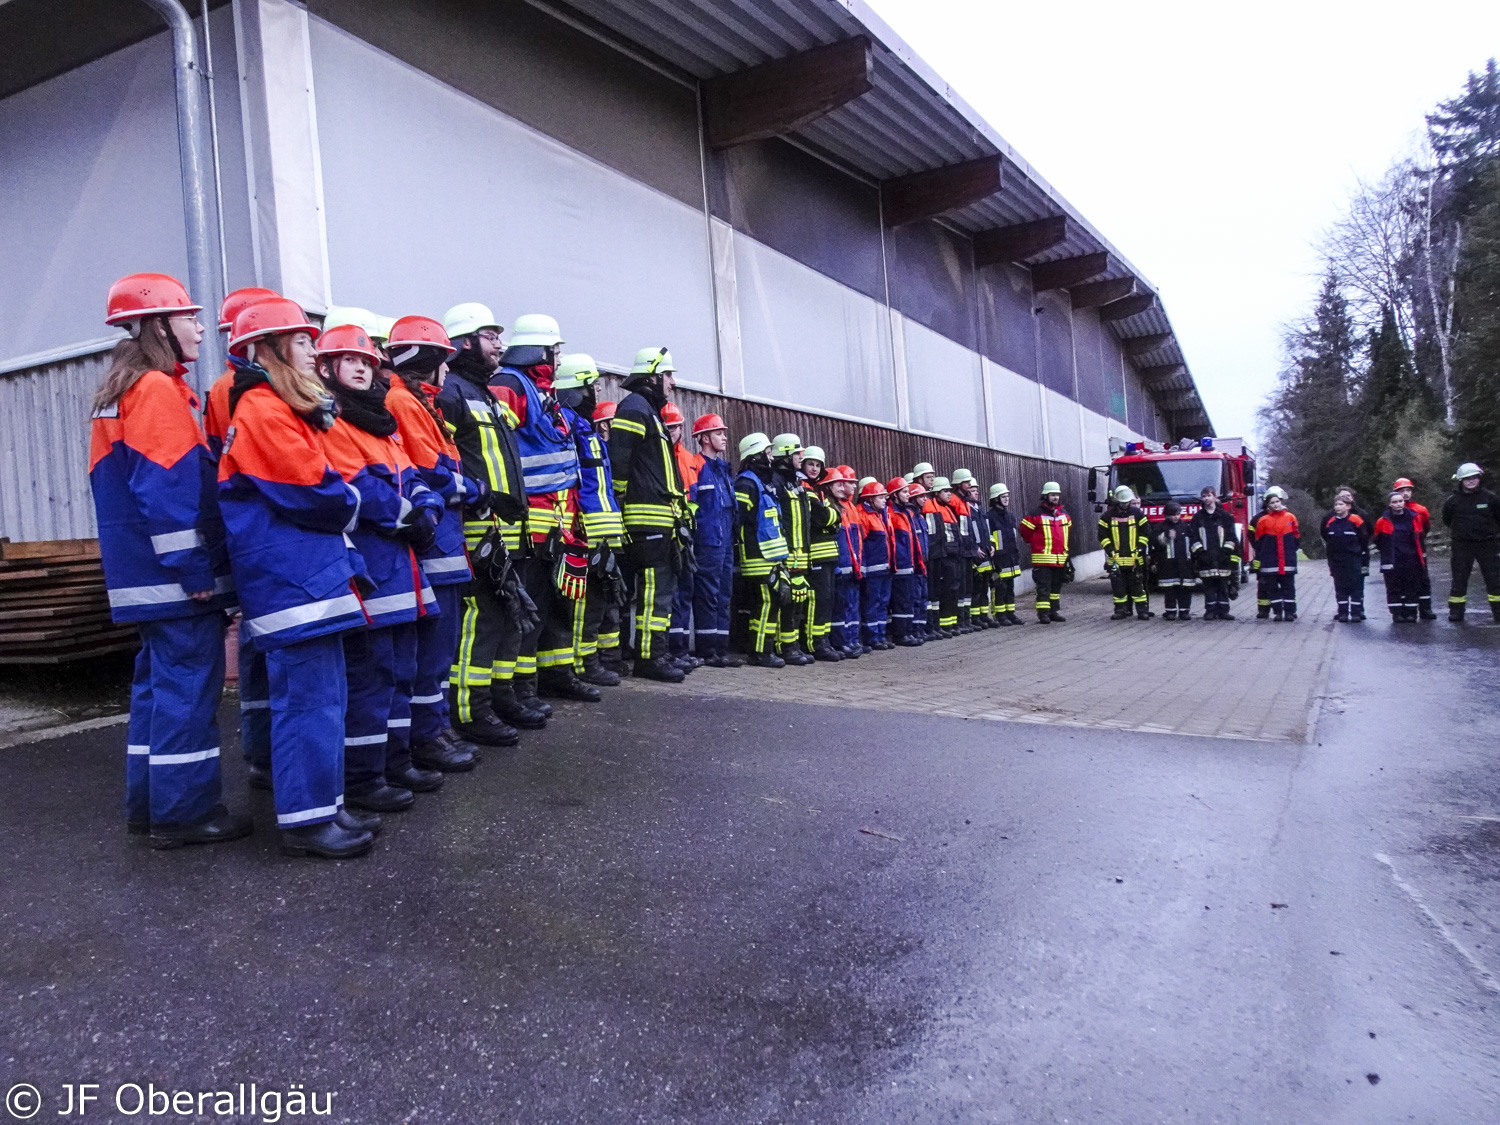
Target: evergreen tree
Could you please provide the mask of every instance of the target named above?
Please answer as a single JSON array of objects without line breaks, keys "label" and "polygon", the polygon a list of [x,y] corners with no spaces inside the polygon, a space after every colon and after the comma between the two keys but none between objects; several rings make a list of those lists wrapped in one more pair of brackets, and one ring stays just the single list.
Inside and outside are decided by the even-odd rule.
[{"label": "evergreen tree", "polygon": [[1320,505],[1330,501],[1335,488],[1348,477],[1360,429],[1358,415],[1353,407],[1354,383],[1353,366],[1357,351],[1354,326],[1336,274],[1331,270],[1326,274],[1314,314],[1307,323],[1291,333],[1287,340],[1288,360],[1278,388],[1261,417],[1270,438],[1267,450],[1278,483],[1308,491]]},{"label": "evergreen tree", "polygon": [[1432,406],[1425,386],[1415,372],[1409,352],[1398,330],[1393,311],[1388,307],[1383,310],[1381,327],[1369,334],[1368,361],[1357,403],[1359,434],[1354,450],[1352,482],[1362,497],[1377,501],[1390,482],[1383,454],[1397,442],[1398,434],[1416,424],[1434,422]]},{"label": "evergreen tree", "polygon": [[1441,170],[1454,173],[1461,198],[1468,195],[1468,190],[1483,174],[1485,167],[1500,154],[1500,73],[1495,58],[1490,58],[1483,74],[1469,73],[1463,94],[1441,102],[1435,112],[1427,116],[1428,138]]},{"label": "evergreen tree", "polygon": [[1455,359],[1458,420],[1455,448],[1462,460],[1474,460],[1489,469],[1500,469],[1500,158],[1492,159],[1488,173],[1474,183],[1475,206],[1468,223],[1459,272],[1458,297],[1459,335]]}]

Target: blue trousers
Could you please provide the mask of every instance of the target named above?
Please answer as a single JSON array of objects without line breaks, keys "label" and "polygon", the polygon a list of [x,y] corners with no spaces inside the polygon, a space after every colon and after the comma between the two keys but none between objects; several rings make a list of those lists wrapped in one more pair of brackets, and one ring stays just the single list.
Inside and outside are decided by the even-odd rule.
[{"label": "blue trousers", "polygon": [[271,761],[270,687],[268,679],[265,653],[255,649],[252,641],[246,636],[242,621],[239,627],[239,680],[241,749],[245,761],[253,767],[269,770]]},{"label": "blue trousers", "polygon": [[685,566],[676,578],[676,586],[673,596],[668,633],[668,651],[673,655],[684,655],[688,653],[692,634],[696,573]]},{"label": "blue trousers", "polygon": [[889,572],[867,575],[861,580],[860,618],[862,627],[862,639],[864,644],[884,643],[888,624],[892,577]]},{"label": "blue trousers", "polygon": [[265,657],[269,686],[272,775],[278,826],[284,829],[331,821],[343,803],[343,758],[344,716],[347,698],[344,652],[340,634],[334,633],[267,651]]},{"label": "blue trousers", "polygon": [[[912,635],[914,630],[915,608],[918,604],[916,600],[916,574],[896,574],[891,577],[891,590],[889,604],[890,631],[893,637],[900,639]],[[922,602],[921,619],[925,633],[925,602]]]},{"label": "blue trousers", "polygon": [[379,628],[358,628],[342,634],[348,687],[344,724],[344,785],[346,792],[357,792],[375,787],[382,782],[386,772],[400,769],[410,763],[410,701],[416,672],[417,630],[415,622]]},{"label": "blue trousers", "polygon": [[450,669],[457,650],[463,610],[462,603],[466,583],[451,583],[432,587],[438,603],[438,614],[429,613],[418,621],[415,627],[417,648],[415,678],[410,699],[411,741],[418,743],[430,741],[450,725],[447,694]]},{"label": "blue trousers", "polygon": [[696,653],[702,657],[728,654],[731,600],[733,586],[733,553],[729,546],[720,548],[701,547],[698,554],[698,570],[693,579],[692,609],[696,638]]},{"label": "blue trousers", "polygon": [[849,648],[859,645],[860,597],[861,591],[860,582],[851,574],[836,574],[834,613],[831,631],[834,645],[841,648]]},{"label": "blue trousers", "polygon": [[158,824],[193,824],[209,816],[221,800],[220,734],[216,716],[224,678],[224,618],[219,612],[140,623],[142,646],[135,663],[126,754],[126,811],[128,820]]}]

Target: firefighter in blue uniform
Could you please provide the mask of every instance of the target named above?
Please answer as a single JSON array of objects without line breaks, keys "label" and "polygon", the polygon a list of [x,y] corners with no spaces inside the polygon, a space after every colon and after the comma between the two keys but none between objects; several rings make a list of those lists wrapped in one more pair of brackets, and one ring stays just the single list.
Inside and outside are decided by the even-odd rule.
[{"label": "firefighter in blue uniform", "polygon": [[866,478],[860,482],[858,512],[861,531],[863,556],[860,611],[862,648],[864,652],[888,650],[896,646],[887,639],[892,581],[893,539],[891,524],[887,511],[888,489],[875,478]]},{"label": "firefighter in blue uniform", "polygon": [[694,544],[697,569],[693,590],[693,613],[697,654],[710,667],[740,667],[743,662],[729,651],[730,619],[734,572],[733,538],[735,514],[734,481],[726,456],[728,430],[719,414],[709,413],[696,418],[691,431],[698,446],[695,462],[697,476],[688,496],[694,513]]},{"label": "firefighter in blue uniform", "polygon": [[527,504],[525,545],[530,551],[520,565],[522,580],[540,615],[540,623],[522,637],[513,679],[517,701],[551,716],[551,708],[539,695],[584,702],[599,702],[599,689],[578,679],[575,670],[574,602],[586,596],[587,546],[576,533],[580,468],[573,436],[551,389],[562,339],[556,320],[542,313],[517,316],[501,365],[490,380],[490,388],[513,417]]},{"label": "firefighter in blue uniform", "polygon": [[596,686],[619,686],[620,674],[601,665],[599,653],[599,636],[608,606],[618,598],[618,562],[616,555],[623,543],[624,527],[615,494],[607,444],[594,427],[593,415],[597,405],[597,382],[601,375],[593,358],[585,353],[562,355],[551,386],[573,435],[580,468],[578,500],[582,530],[590,549],[590,569],[585,598],[575,603],[574,623],[577,658],[574,668],[582,682]]},{"label": "firefighter in blue uniform", "polygon": [[1332,510],[1323,517],[1319,528],[1330,572],[1334,583],[1337,608],[1335,620],[1342,622],[1357,622],[1365,620],[1364,601],[1364,581],[1368,571],[1371,528],[1361,516],[1353,512],[1350,500],[1341,493],[1335,499]]},{"label": "firefighter in blue uniform", "polygon": [[107,294],[106,322],[130,333],[115,348],[109,369],[94,397],[89,474],[99,526],[100,549],[113,621],[138,623],[142,644],[135,666],[126,761],[126,817],[129,831],[150,834],[157,848],[232,840],[250,833],[249,817],[228,812],[222,804],[217,709],[224,673],[225,610],[232,605],[224,532],[215,495],[214,460],[197,418],[198,399],[182,378],[197,355],[203,332],[196,315],[200,310],[177,280],[161,274],[134,274],[117,281]]},{"label": "firefighter in blue uniform", "polygon": [[736,517],[735,521],[736,575],[735,617],[737,633],[748,652],[750,665],[780,669],[786,664],[776,650],[780,631],[781,608],[790,599],[789,549],[783,530],[770,457],[771,439],[762,432],[746,435],[739,443],[740,470],[735,479]]},{"label": "firefighter in blue uniform", "polygon": [[345,536],[357,523],[361,499],[328,460],[323,438],[335,422],[335,405],[316,378],[315,329],[293,301],[278,299],[259,303],[238,314],[231,335],[230,350],[247,361],[237,369],[228,404],[230,422],[219,467],[219,499],[242,617],[242,635],[266,656],[271,724],[271,772],[283,852],[343,859],[369,850],[380,819],[353,814],[343,808],[344,720],[347,697],[342,632],[364,626],[366,619],[356,585],[364,565]]},{"label": "firefighter in blue uniform", "polygon": [[1380,554],[1380,565],[1387,592],[1387,605],[1394,623],[1413,623],[1419,620],[1426,560],[1424,546],[1426,516],[1412,510],[1405,492],[1397,488],[1390,495],[1387,509],[1375,522],[1373,541]]}]

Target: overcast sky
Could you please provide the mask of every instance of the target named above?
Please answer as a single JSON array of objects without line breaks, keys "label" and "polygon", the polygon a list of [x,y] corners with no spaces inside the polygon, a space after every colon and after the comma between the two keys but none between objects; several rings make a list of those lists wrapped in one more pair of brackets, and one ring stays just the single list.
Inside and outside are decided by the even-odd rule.
[{"label": "overcast sky", "polygon": [[1317,283],[1316,244],[1359,178],[1378,179],[1396,155],[1411,149],[1433,104],[1460,91],[1466,74],[1500,52],[1500,0],[1364,0],[1268,0],[1254,5],[1160,0],[1023,4],[1004,0],[868,0],[893,28],[1158,287],[1218,434],[1247,434],[1259,403],[1275,383],[1281,324],[1305,314]]}]

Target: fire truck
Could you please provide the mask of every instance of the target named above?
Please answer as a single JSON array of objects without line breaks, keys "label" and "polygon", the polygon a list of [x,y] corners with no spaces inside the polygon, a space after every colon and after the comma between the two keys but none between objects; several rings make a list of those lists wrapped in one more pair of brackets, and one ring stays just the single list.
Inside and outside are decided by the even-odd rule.
[{"label": "fire truck", "polygon": [[[1260,510],[1263,487],[1257,480],[1255,455],[1242,438],[1202,438],[1197,441],[1185,438],[1174,447],[1151,441],[1127,442],[1113,437],[1110,442],[1111,464],[1089,470],[1088,495],[1097,513],[1102,512],[1109,493],[1122,484],[1132,489],[1150,522],[1163,520],[1166,501],[1175,500],[1182,506],[1181,518],[1186,522],[1198,510],[1201,488],[1211,485],[1217,489],[1221,504],[1233,516],[1241,542],[1241,583],[1249,583],[1249,526]],[[1107,491],[1101,499],[1100,482],[1107,481]]]}]

